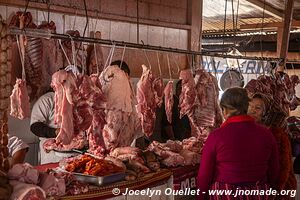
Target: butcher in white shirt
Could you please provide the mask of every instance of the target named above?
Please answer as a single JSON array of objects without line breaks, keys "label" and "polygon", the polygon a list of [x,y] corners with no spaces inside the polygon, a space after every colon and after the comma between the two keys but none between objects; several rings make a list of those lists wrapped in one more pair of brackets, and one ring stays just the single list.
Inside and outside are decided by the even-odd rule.
[{"label": "butcher in white shirt", "polygon": [[22,140],[15,136],[8,135],[8,146],[10,161],[10,166],[13,166],[14,164],[23,163],[25,159],[26,155],[27,151],[28,153],[29,146],[24,142]]}]

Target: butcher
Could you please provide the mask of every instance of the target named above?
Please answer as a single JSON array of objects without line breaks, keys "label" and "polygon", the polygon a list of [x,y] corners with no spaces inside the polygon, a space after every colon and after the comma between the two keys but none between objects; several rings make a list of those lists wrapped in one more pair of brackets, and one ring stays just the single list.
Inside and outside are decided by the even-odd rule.
[{"label": "butcher", "polygon": [[14,165],[19,163],[23,163],[25,159],[27,153],[29,149],[29,146],[23,141],[16,136],[13,136],[9,134],[8,137],[8,142],[7,144],[8,146],[10,166],[12,167]]},{"label": "butcher", "polygon": [[44,152],[43,144],[47,138],[55,138],[57,134],[59,131],[59,127],[54,122],[54,92],[51,88],[47,93],[43,95],[37,100],[32,109],[30,125],[30,129],[32,133],[39,137],[40,142],[39,143],[39,164],[43,164],[51,162],[58,162],[61,158],[56,156],[52,151],[48,153]]}]

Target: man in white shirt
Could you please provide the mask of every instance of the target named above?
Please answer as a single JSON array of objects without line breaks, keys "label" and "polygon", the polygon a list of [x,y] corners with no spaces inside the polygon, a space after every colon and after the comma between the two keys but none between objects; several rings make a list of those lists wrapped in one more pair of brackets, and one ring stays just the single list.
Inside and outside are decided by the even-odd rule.
[{"label": "man in white shirt", "polygon": [[54,105],[55,107],[54,98],[54,93],[53,91],[49,91],[49,92],[41,96],[36,102],[33,107],[31,116],[30,127],[31,132],[35,134],[35,135],[39,137],[40,141],[39,148],[40,146],[39,163],[43,164],[51,162],[58,162],[61,158],[62,157],[57,157],[54,152],[50,151],[52,152],[47,153],[44,151],[43,144],[48,138],[55,138],[59,127],[55,124],[54,123]]},{"label": "man in white shirt", "polygon": [[23,163],[25,159],[26,153],[28,152],[29,146],[24,142],[22,140],[15,136],[8,135],[8,146],[10,161],[10,166],[13,166],[14,164]]}]

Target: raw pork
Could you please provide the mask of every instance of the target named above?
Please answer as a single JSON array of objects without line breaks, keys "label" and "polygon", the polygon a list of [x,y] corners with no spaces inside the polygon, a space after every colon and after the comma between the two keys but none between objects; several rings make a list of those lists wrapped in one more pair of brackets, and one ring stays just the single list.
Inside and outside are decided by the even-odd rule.
[{"label": "raw pork", "polygon": [[162,107],[161,106],[163,102],[164,88],[163,79],[159,77],[157,78],[155,78],[155,80],[153,82],[154,96],[155,94],[155,101],[158,107]]},{"label": "raw pork", "polygon": [[54,175],[45,173],[41,173],[40,177],[40,181],[39,186],[45,191],[46,195],[47,196],[51,197],[56,196],[62,196],[66,194],[66,187],[65,180],[61,178],[56,178]]},{"label": "raw pork", "polygon": [[155,91],[153,86],[154,78],[151,71],[144,65],[142,65],[143,69],[143,72],[141,77],[137,84],[137,107],[136,105],[138,115],[140,119],[143,132],[144,132],[148,137],[152,135],[154,127],[156,116],[156,111],[157,105],[155,97]]},{"label": "raw pork", "polygon": [[169,123],[172,123],[172,111],[174,102],[173,95],[173,81],[169,81],[166,86],[164,90],[165,104],[165,108],[167,119]]},{"label": "raw pork", "polygon": [[29,97],[27,91],[26,85],[26,81],[21,79],[17,79],[14,88],[10,97],[11,103],[11,110],[10,115],[17,118],[22,119],[26,119],[24,118],[30,117],[30,108]]},{"label": "raw pork", "polygon": [[30,184],[28,184],[21,182],[13,180],[11,180],[9,184],[13,186],[13,192],[10,198],[12,200],[44,200],[47,198],[43,189],[36,185]]},{"label": "raw pork", "polygon": [[9,170],[8,175],[9,179],[16,180],[26,183],[33,184],[37,184],[39,180],[39,174],[38,170],[34,169],[30,164],[26,163],[22,164],[16,164]]},{"label": "raw pork", "polygon": [[189,137],[191,138],[184,139],[182,142],[183,149],[188,150],[194,152],[198,154],[200,154],[203,146],[203,142],[195,137]]},{"label": "raw pork", "polygon": [[183,158],[184,156],[184,165],[194,165],[199,164],[200,160],[200,154],[198,154],[194,152],[184,149],[185,150],[183,150],[179,153]]},{"label": "raw pork", "polygon": [[128,146],[132,143],[133,140],[137,137],[136,132],[139,126],[138,124],[139,122],[134,107],[134,93],[132,87],[128,78],[124,71],[122,71],[119,67],[115,65],[116,66],[109,66],[101,73],[100,77],[102,88],[107,100],[106,107],[106,123],[103,129],[103,137],[105,145],[107,152],[117,147]]},{"label": "raw pork", "polygon": [[73,113],[73,103],[72,92],[77,88],[76,83],[75,77],[72,73],[64,71],[65,70],[61,70],[52,75],[52,82],[51,84],[55,91],[55,118],[54,116],[55,123],[60,125],[60,130],[56,138],[56,141],[65,145],[69,144],[72,140],[74,136]]}]

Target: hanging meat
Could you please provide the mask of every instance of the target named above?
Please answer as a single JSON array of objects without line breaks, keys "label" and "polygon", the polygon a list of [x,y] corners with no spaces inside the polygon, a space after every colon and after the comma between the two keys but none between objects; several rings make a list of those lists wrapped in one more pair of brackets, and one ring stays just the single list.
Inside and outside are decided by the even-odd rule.
[{"label": "hanging meat", "polygon": [[[198,120],[197,121],[197,125],[200,127],[204,127],[210,129],[217,127],[216,123],[220,123],[221,114],[220,109],[218,103],[219,90],[217,81],[213,75],[209,73],[202,69],[198,69],[195,73],[195,78],[194,78],[196,86],[197,94],[200,103],[199,106],[200,106],[199,111],[200,111],[197,116]],[[201,135],[205,138],[207,137],[205,136]]]},{"label": "hanging meat", "polygon": [[132,143],[136,136],[136,131],[138,127],[139,122],[134,107],[134,93],[128,77],[118,66],[114,65],[115,66],[109,66],[101,73],[100,78],[103,91],[107,101],[106,106],[106,123],[103,129],[103,137],[105,144],[106,150],[109,151],[117,147],[128,146]]},{"label": "hanging meat", "polygon": [[26,81],[21,79],[17,79],[14,88],[10,97],[11,103],[10,112],[11,110],[10,115],[16,118],[21,119],[29,118],[30,116],[30,108],[29,97],[27,92]]},{"label": "hanging meat", "polygon": [[[2,19],[0,14],[0,59],[1,57],[0,64],[0,120],[0,172],[4,171],[8,171],[9,167],[8,153],[9,153],[7,145],[8,145],[8,118],[9,102],[9,97],[11,93],[12,84],[11,83],[11,69],[12,71],[11,62],[12,58],[11,51],[11,38],[7,34],[7,26]],[[11,192],[9,186],[3,190],[8,192],[7,193]],[[3,176],[1,173],[0,177]],[[8,184],[3,184],[3,186]]]},{"label": "hanging meat", "polygon": [[[41,38],[42,44],[42,53],[41,51],[42,57],[42,80],[43,80],[40,87],[41,87],[41,94],[43,94],[47,91],[49,90],[51,82],[52,76],[55,72],[64,67],[63,62],[63,54],[61,49],[60,48],[58,41],[54,39],[47,39]],[[54,33],[56,32],[56,28],[55,23],[52,21],[48,23],[43,23],[38,26],[38,30],[39,29],[47,30]]]},{"label": "hanging meat", "polygon": [[173,93],[173,81],[169,81],[166,86],[164,90],[165,105],[165,109],[168,122],[171,123],[172,123],[172,111],[174,102]]},{"label": "hanging meat", "polygon": [[[42,41],[40,38],[24,37],[25,55],[24,54],[25,69],[27,78],[27,82],[29,89],[29,93],[31,101],[32,100],[37,99],[42,93],[41,89],[41,85],[43,81],[42,62]],[[32,21],[32,16],[30,12],[22,13],[24,12],[17,12],[15,16],[11,19],[10,26],[16,26],[22,29],[25,28],[37,28],[37,27]]]},{"label": "hanging meat", "polygon": [[[98,44],[94,43],[96,44],[90,45],[89,45],[87,49],[87,53],[88,57],[87,58],[88,74],[92,74],[101,73],[104,67],[104,60],[103,56],[102,47]],[[95,34],[95,38],[97,39],[101,39],[101,32],[97,31]]]},{"label": "hanging meat", "polygon": [[156,116],[156,111],[157,105],[155,97],[154,82],[154,78],[151,71],[144,65],[142,65],[143,70],[142,75],[140,79],[137,84],[137,107],[136,105],[138,115],[140,119],[143,132],[148,136],[148,137],[152,135],[154,127]]},{"label": "hanging meat", "polygon": [[161,106],[163,102],[164,88],[163,79],[159,77],[157,79],[156,77],[153,83],[153,86],[155,98],[155,101],[158,107],[162,107]]},{"label": "hanging meat", "polygon": [[72,95],[73,91],[77,88],[76,84],[76,80],[74,75],[63,70],[61,70],[53,74],[51,86],[54,88],[55,94],[55,113],[54,120],[56,124],[60,125],[60,130],[56,138],[57,142],[61,142],[61,143],[66,145],[70,143],[74,136],[73,109],[73,99]]}]

